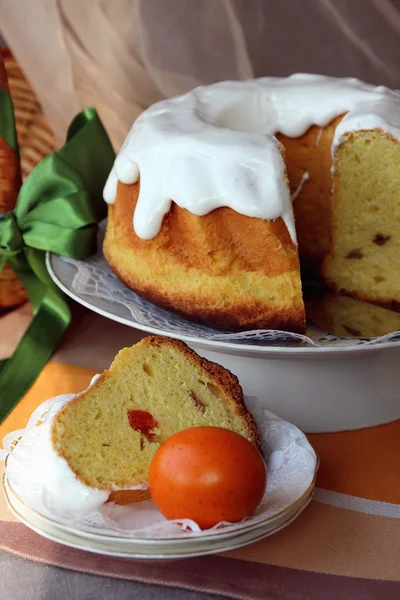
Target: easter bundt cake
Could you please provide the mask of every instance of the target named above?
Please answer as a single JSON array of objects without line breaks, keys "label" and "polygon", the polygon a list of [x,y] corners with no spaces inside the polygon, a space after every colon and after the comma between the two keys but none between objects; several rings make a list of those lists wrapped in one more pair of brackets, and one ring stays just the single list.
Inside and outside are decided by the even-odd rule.
[{"label": "easter bundt cake", "polygon": [[198,88],[182,96],[157,103],[144,112],[134,124],[114,164],[103,194],[110,207],[103,253],[119,278],[140,295],[186,316],[216,326],[235,329],[274,328],[297,332],[305,329],[305,317],[300,270],[320,276],[329,289],[400,312],[400,270],[396,267],[400,248],[400,93],[365,84],[355,79],[338,79],[314,75],[295,75],[288,78],[265,78],[241,82],[225,82]]},{"label": "easter bundt cake", "polygon": [[206,425],[226,428],[242,435],[260,449],[260,441],[256,423],[245,407],[242,390],[237,377],[221,366],[200,357],[183,342],[162,337],[147,337],[134,346],[121,350],[109,368],[84,392],[65,404],[53,419],[51,430],[52,445],[58,455],[65,459],[69,467],[81,483],[91,488],[109,491],[116,503],[124,503],[128,500],[125,491],[147,483],[148,470],[153,456],[161,443],[173,434],[187,428]]}]

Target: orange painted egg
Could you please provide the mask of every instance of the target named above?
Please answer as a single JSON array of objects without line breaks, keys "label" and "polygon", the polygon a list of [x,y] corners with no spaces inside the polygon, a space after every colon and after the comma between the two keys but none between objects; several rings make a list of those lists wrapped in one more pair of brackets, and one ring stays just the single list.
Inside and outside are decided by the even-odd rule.
[{"label": "orange painted egg", "polygon": [[256,508],[264,495],[266,484],[266,470],[263,458],[255,446],[242,436],[226,429],[206,426],[186,429],[171,436],[159,447],[152,460],[149,472],[149,485],[152,499],[159,510],[167,519],[191,519],[197,522],[202,529],[209,528],[222,521],[236,522],[251,514]]}]

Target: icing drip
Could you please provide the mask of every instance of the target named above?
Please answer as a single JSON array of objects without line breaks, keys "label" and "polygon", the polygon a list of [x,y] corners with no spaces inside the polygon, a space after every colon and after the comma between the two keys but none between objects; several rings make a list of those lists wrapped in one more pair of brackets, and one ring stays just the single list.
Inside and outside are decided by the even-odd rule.
[{"label": "icing drip", "polygon": [[315,144],[315,146],[318,146],[322,135],[323,129],[324,128],[320,127],[317,138]]},{"label": "icing drip", "polygon": [[[56,513],[75,515],[84,514],[97,509],[107,501],[110,492],[88,487],[77,478],[68,465],[67,461],[57,453],[52,444],[51,435],[52,424],[55,416],[67,402],[71,400],[75,395],[60,396],[54,403],[44,416],[40,426],[30,428],[8,456],[7,463],[7,472],[23,474],[26,486],[34,488],[41,485],[43,503]],[[13,485],[13,477],[11,476],[10,481]]]},{"label": "icing drip", "polygon": [[[32,494],[40,491],[41,502],[53,515],[76,516],[81,516],[100,509],[108,500],[110,492],[90,487],[79,480],[66,461],[54,448],[52,442],[52,427],[55,417],[62,408],[80,394],[66,394],[49,400],[34,411],[25,430],[8,434],[3,441],[6,450],[11,450],[8,454],[6,471],[11,486],[17,490],[19,482],[23,482],[25,491],[30,490]],[[128,489],[146,489],[145,485],[139,485]],[[89,384],[92,385],[101,375],[95,375]],[[19,439],[18,444],[14,443],[14,439]],[[37,426],[38,420],[42,423]],[[46,410],[42,412],[46,404]]]},{"label": "icing drip", "polygon": [[309,177],[310,177],[308,172],[304,172],[301,179],[299,184],[294,192],[291,197],[292,203],[297,198],[301,191],[306,181],[308,181]]},{"label": "icing drip", "polygon": [[169,212],[172,201],[196,215],[204,215],[219,207],[229,207],[244,215],[271,220],[282,217],[294,243],[296,238],[292,205],[286,178],[286,170],[280,146],[274,135],[279,132],[290,137],[300,137],[314,124],[322,128],[339,115],[347,113],[336,129],[332,149],[332,155],[349,131],[379,129],[400,140],[400,94],[382,86],[376,87],[365,84],[356,79],[338,79],[314,75],[298,74],[287,78],[264,78],[241,82],[224,82],[197,88],[182,96],[157,103],[144,112],[133,125],[117,157],[104,190],[104,198],[109,204],[115,201],[118,180],[126,184],[135,183],[140,178],[140,193],[134,216],[134,228],[137,235],[144,239],[150,239],[159,233],[164,215]]}]

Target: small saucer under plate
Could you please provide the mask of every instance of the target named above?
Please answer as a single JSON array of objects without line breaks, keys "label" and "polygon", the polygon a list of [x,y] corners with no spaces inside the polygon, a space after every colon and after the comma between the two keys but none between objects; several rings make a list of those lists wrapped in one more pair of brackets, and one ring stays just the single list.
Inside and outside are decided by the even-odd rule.
[{"label": "small saucer under plate", "polygon": [[99,554],[128,558],[152,560],[188,558],[229,551],[253,543],[276,533],[291,524],[301,513],[311,501],[313,494],[313,489],[282,516],[248,530],[240,531],[228,538],[196,540],[178,547],[170,542],[165,542],[156,546],[149,544],[138,544],[135,539],[118,538],[106,539],[99,535],[92,535],[90,539],[83,531],[70,527],[61,527],[58,523],[48,520],[25,504],[12,490],[5,476],[3,482],[3,490],[8,506],[16,518],[38,534],[48,539],[64,545]]}]

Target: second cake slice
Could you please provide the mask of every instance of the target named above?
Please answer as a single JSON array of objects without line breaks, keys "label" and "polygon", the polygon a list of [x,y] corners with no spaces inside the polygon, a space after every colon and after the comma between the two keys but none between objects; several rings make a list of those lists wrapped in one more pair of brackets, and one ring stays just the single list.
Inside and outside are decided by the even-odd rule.
[{"label": "second cake slice", "polygon": [[258,431],[254,420],[245,407],[242,390],[237,377],[221,366],[201,358],[183,342],[161,337],[147,337],[133,347],[123,349],[116,357],[109,370],[104,372],[90,388],[72,400],[56,415],[52,428],[52,442],[57,453],[64,458],[78,479],[88,486],[102,490],[127,489],[147,483],[148,470],[153,456],[162,442],[173,434],[186,428],[207,425],[222,427],[239,433],[256,445],[260,446]]}]

